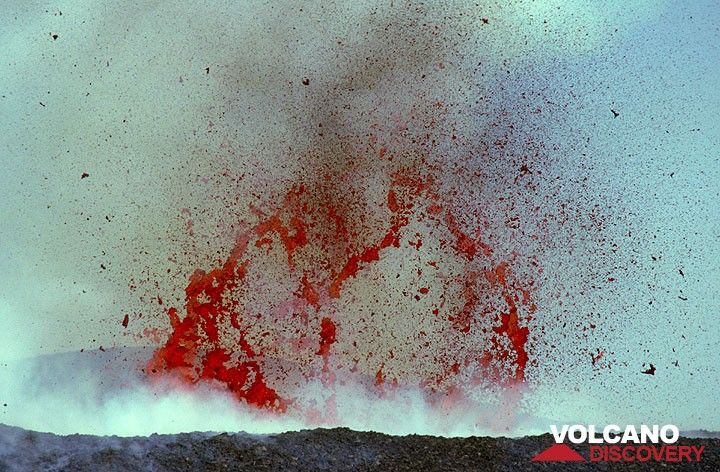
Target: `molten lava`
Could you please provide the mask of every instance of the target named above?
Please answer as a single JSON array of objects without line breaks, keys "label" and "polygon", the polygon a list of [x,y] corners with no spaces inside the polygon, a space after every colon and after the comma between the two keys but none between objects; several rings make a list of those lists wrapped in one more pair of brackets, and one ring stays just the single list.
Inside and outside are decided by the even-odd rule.
[{"label": "molten lava", "polygon": [[[427,392],[445,392],[462,383],[508,385],[524,381],[528,360],[529,321],[536,308],[531,301],[532,280],[522,282],[513,275],[513,260],[498,260],[470,212],[462,212],[444,196],[437,168],[418,158],[411,166],[395,167],[381,193],[382,208],[372,207],[372,196],[363,201],[350,174],[294,184],[281,198],[275,209],[252,208],[257,220],[238,236],[223,263],[208,271],[197,268],[187,284],[182,317],[174,307],[167,310],[173,333],[156,352],[150,366],[152,373],[174,372],[190,384],[205,381],[220,383],[239,399],[253,405],[281,411],[303,401],[295,396],[302,384],[318,378],[331,391],[338,373],[359,373],[372,383],[386,388],[401,384],[421,385]],[[381,147],[379,159],[386,159],[387,150]]]}]

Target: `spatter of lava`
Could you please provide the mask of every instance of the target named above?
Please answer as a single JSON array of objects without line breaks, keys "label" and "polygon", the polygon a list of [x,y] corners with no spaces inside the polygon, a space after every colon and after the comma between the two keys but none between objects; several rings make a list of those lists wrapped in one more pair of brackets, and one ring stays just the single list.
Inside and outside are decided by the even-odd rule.
[{"label": "spatter of lava", "polygon": [[[157,350],[149,366],[152,373],[173,373],[190,383],[209,381],[222,384],[242,402],[280,411],[303,400],[295,395],[305,382],[318,381],[329,391],[347,374],[366,379],[371,388],[390,389],[399,385],[418,385],[430,394],[450,391],[459,386],[505,386],[524,382],[528,363],[528,324],[536,308],[531,299],[535,281],[523,274],[522,281],[513,268],[519,253],[501,260],[485,237],[477,210],[452,202],[441,167],[421,156],[399,165],[380,167],[389,170],[373,189],[355,174],[353,167],[294,184],[263,208],[251,207],[256,219],[241,230],[223,263],[209,270],[196,269],[186,286],[184,309],[167,309],[172,331],[165,344]],[[393,156],[382,146],[373,157],[380,163],[392,162]]]}]

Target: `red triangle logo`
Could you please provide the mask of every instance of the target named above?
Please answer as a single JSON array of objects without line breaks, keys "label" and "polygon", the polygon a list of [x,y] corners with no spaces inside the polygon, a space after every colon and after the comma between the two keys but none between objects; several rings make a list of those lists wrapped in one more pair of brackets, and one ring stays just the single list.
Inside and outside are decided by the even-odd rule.
[{"label": "red triangle logo", "polygon": [[559,443],[552,446],[533,457],[532,462],[538,462],[542,461],[545,462],[584,462],[585,458],[577,452],[565,444]]}]

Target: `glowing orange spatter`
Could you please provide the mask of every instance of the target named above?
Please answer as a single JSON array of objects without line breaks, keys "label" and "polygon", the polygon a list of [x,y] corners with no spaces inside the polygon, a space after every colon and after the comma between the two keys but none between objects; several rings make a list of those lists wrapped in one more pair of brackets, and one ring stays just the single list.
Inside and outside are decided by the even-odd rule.
[{"label": "glowing orange spatter", "polygon": [[[492,264],[493,249],[479,237],[473,237],[462,229],[452,209],[443,205],[431,174],[424,175],[416,168],[400,170],[393,175],[387,197],[388,225],[373,243],[360,246],[351,241],[346,219],[342,212],[321,198],[327,191],[320,184],[310,189],[297,184],[284,196],[281,207],[268,216],[257,212],[259,221],[239,237],[223,264],[207,272],[199,269],[193,273],[185,290],[185,313],[181,320],[175,307],[167,309],[172,331],[164,346],[157,350],[150,365],[151,372],[174,372],[190,383],[211,380],[222,383],[239,399],[260,407],[284,410],[290,399],[281,398],[275,385],[269,385],[264,374],[262,353],[257,353],[247,332],[252,321],[245,318],[235,292],[244,286],[247,270],[252,261],[247,254],[248,244],[263,247],[279,242],[287,255],[287,265],[292,274],[297,271],[295,254],[309,245],[344,255],[340,258],[327,258],[316,268],[304,269],[299,276],[299,286],[294,296],[308,308],[307,313],[320,317],[315,354],[323,359],[323,372],[328,373],[328,360],[343,324],[341,313],[319,315],[322,307],[343,296],[344,283],[400,245],[404,230],[411,220],[428,222],[453,236],[452,250],[460,257],[469,262],[483,257],[490,270],[468,270],[463,279],[453,282],[460,285],[463,301],[459,310],[446,317],[459,333],[470,333],[479,316],[492,315],[494,319],[492,345],[481,347],[484,353],[478,361],[486,364],[495,357],[505,368],[504,381],[523,382],[529,358],[526,347],[530,335],[526,323],[534,309],[528,289],[516,286],[508,278],[509,266],[507,260]],[[480,278],[501,293],[505,306],[484,308],[479,286]],[[234,330],[231,347],[222,338],[220,326],[227,326],[227,320]],[[453,361],[438,378],[445,378],[458,372],[460,365]],[[380,385],[385,379],[381,363],[374,380]],[[428,316],[437,317],[439,312],[435,308]],[[517,308],[527,306],[525,317]],[[414,245],[419,251],[422,243],[419,239]],[[418,293],[427,295],[428,289],[424,287]]]}]

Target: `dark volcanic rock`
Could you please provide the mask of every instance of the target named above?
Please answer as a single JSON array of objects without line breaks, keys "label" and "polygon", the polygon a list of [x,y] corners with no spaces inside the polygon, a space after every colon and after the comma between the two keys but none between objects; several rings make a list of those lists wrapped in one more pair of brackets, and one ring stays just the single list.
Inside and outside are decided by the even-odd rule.
[{"label": "dark volcanic rock", "polygon": [[551,435],[545,435],[513,439],[480,437],[462,438],[447,438],[414,435],[401,437],[368,432],[358,432],[345,429],[319,429],[265,436],[260,435],[197,433],[126,438],[79,435],[64,436],[26,431],[22,429],[0,425],[0,472],[12,471],[276,471],[326,470],[331,471],[439,471],[600,470],[720,470],[719,438],[682,439],[682,444],[705,445],[702,462],[681,464],[633,463],[615,466],[605,463],[531,463],[530,458],[552,444]]}]

